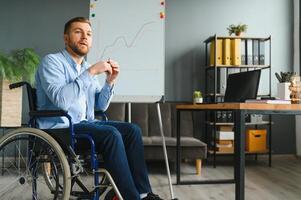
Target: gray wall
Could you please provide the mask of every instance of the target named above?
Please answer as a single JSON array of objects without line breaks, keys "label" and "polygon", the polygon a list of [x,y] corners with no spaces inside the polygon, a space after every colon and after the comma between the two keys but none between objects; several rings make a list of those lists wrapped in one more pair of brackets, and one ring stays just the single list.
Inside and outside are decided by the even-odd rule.
[{"label": "gray wall", "polygon": [[[64,48],[63,35],[64,24],[71,18],[77,16],[89,17],[89,1],[85,0],[9,0],[0,0],[0,51],[5,51],[7,52],[17,48],[33,48],[41,57],[49,53],[55,52],[63,48]],[[26,93],[23,93],[23,117],[22,122],[27,124],[28,118],[27,114],[28,106]]]},{"label": "gray wall", "polygon": [[[198,89],[204,90],[204,72],[205,46],[203,41],[214,34],[221,35],[228,35],[226,28],[231,24],[246,23],[248,26],[247,36],[257,36],[261,37],[272,36],[272,74],[281,71],[293,70],[292,63],[293,13],[293,0],[229,0],[225,1],[221,0],[167,0],[166,19],[166,96],[167,100],[191,100],[192,96],[192,91]],[[272,92],[275,96],[276,88],[276,79],[273,75],[272,80],[273,90]]]},{"label": "gray wall", "polygon": [[[193,90],[200,89],[204,92],[204,70],[202,66],[204,62],[204,46],[203,41],[209,36],[214,34],[223,35],[227,34],[226,28],[229,24],[242,22],[249,25],[248,36],[265,36],[272,35],[272,72],[287,71],[292,69],[292,22],[293,9],[292,0],[229,0],[225,1],[221,0],[167,0],[166,5],[166,47],[165,92],[167,100],[178,101],[190,101]],[[63,35],[63,26],[66,21],[72,17],[77,16],[83,16],[88,17],[89,11],[89,0],[0,0],[0,50],[8,51],[17,48],[32,47],[42,56],[50,52],[54,52],[64,47],[62,35]],[[274,117],[275,125],[273,128],[273,148],[276,153],[295,153],[295,127],[293,118],[284,118]],[[273,78],[273,94],[275,94],[276,79]],[[282,134],[286,135],[285,139]]]},{"label": "gray wall", "polygon": [[71,18],[77,16],[89,17],[89,0],[0,0],[0,50],[9,51],[16,48],[22,48],[29,47],[35,49],[39,55],[43,56],[48,53],[57,51],[64,47],[63,38],[63,30],[65,22]]},{"label": "gray wall", "polygon": [[[244,23],[248,24],[247,36],[256,36],[261,37],[272,36],[272,74],[281,71],[292,71],[293,29],[293,1],[291,0],[221,0],[167,0],[166,19],[166,71],[165,80],[166,88],[165,92],[167,100],[180,101],[191,101],[193,90],[199,90],[204,91],[204,80],[205,46],[203,41],[210,36],[215,34],[224,36],[228,34],[226,28],[231,24]],[[279,153],[295,153],[295,124],[293,117],[272,117],[275,124],[272,129],[273,135],[272,139],[274,152]],[[273,74],[272,79],[272,94],[276,96],[276,85],[277,81]],[[263,82],[262,84],[268,84]]]}]

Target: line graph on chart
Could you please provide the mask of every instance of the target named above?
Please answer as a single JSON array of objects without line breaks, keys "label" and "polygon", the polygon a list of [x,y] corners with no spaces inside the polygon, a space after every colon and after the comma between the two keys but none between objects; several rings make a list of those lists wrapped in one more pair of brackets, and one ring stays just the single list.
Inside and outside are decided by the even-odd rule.
[{"label": "line graph on chart", "polygon": [[128,48],[128,49],[133,47],[138,40],[142,38],[144,33],[147,32],[147,29],[149,25],[156,23],[153,21],[145,23],[144,23],[134,36],[132,39],[127,39],[124,35],[116,37],[116,38],[112,43],[105,46],[100,55],[100,59],[104,59],[107,51],[109,51],[109,49],[113,49],[115,45],[119,42],[123,43],[124,47]]},{"label": "line graph on chart", "polygon": [[[118,61],[121,67],[124,68],[126,64],[126,70],[155,70],[160,65],[142,64],[141,60],[145,63],[153,63],[152,59],[153,60],[158,60],[157,57],[160,52],[152,50],[158,49],[158,42],[153,38],[157,36],[157,31],[154,31],[160,26],[159,22],[153,21],[142,21],[134,23],[128,23],[122,27],[117,27],[113,26],[109,28],[104,27],[101,21],[96,24],[96,32],[99,33],[97,41],[94,41],[94,49],[92,49],[95,61],[111,59]],[[123,27],[131,27],[127,29]]]}]

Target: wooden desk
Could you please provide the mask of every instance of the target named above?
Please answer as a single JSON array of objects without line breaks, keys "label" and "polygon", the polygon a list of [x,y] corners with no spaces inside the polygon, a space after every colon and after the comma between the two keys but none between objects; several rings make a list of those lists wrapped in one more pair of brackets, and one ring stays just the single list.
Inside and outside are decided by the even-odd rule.
[{"label": "wooden desk", "polygon": [[[235,200],[244,200],[245,198],[244,188],[245,184],[245,114],[251,114],[292,115],[301,115],[301,104],[269,104],[247,103],[218,103],[216,104],[182,104],[176,106],[177,114],[177,177],[177,184],[184,184],[219,183],[235,183]],[[218,110],[224,110],[233,111],[234,117],[234,130],[235,134],[234,149],[234,154],[235,159],[234,166],[234,179],[205,181],[199,182],[193,182],[185,181],[181,182],[180,177],[180,162],[181,158],[180,145],[180,111],[216,111]]]}]

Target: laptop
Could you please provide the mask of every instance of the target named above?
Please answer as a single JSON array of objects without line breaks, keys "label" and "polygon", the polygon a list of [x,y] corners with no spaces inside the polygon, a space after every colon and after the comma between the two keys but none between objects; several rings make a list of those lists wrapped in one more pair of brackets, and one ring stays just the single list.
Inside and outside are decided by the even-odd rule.
[{"label": "laptop", "polygon": [[256,99],[258,90],[261,72],[261,70],[254,70],[250,71],[237,73],[231,74],[230,73],[227,79],[226,89],[224,98],[224,102],[244,102],[248,99]]}]

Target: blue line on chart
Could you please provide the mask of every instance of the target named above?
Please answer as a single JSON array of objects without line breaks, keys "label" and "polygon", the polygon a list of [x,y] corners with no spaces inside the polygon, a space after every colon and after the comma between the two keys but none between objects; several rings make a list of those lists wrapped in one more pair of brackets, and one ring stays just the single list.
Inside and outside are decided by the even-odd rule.
[{"label": "blue line on chart", "polygon": [[108,48],[115,46],[115,44],[116,44],[118,40],[120,40],[124,41],[124,43],[127,48],[131,48],[137,39],[140,33],[143,31],[144,27],[153,23],[155,23],[155,21],[150,21],[152,22],[148,22],[142,25],[138,32],[136,34],[133,40],[129,43],[127,41],[125,37],[126,36],[121,36],[117,37],[113,43],[109,45],[105,46],[105,47],[100,57],[102,60],[103,58],[103,57]]}]

